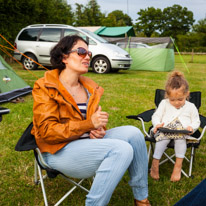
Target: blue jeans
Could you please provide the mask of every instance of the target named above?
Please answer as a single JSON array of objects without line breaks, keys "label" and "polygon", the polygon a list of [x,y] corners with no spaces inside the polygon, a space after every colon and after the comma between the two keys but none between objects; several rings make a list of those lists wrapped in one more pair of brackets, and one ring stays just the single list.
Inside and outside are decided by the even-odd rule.
[{"label": "blue jeans", "polygon": [[194,188],[186,195],[175,204],[174,206],[202,206],[206,205],[206,195],[205,197],[206,189],[206,179],[205,179]]},{"label": "blue jeans", "polygon": [[114,190],[127,169],[128,169],[130,177],[129,185],[131,186],[135,199],[141,200],[147,198],[148,194],[148,165],[146,144],[143,135],[138,128],[131,126],[121,126],[106,131],[106,136],[102,139],[82,139],[71,142],[59,151],[53,155],[49,153],[43,153],[43,156],[46,162],[50,167],[59,171],[68,176],[76,178],[86,178],[95,176],[94,180],[86,199],[86,206],[104,206],[108,204]]}]

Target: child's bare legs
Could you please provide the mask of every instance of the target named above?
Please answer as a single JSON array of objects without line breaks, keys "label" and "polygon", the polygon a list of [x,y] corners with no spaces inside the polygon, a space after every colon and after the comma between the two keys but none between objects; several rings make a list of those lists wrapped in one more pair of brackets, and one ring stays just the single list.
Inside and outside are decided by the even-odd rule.
[{"label": "child's bare legs", "polygon": [[155,149],[153,157],[152,165],[150,174],[153,179],[158,180],[159,178],[159,162],[161,158],[163,153],[167,147],[167,146],[170,141],[171,140],[163,140],[156,142]]},{"label": "child's bare legs", "polygon": [[152,162],[152,165],[150,173],[151,177],[156,180],[159,180],[159,159],[155,159],[155,157]]},{"label": "child's bare legs", "polygon": [[171,177],[171,181],[175,182],[180,180],[181,178],[181,172],[183,160],[186,152],[187,147],[186,144],[186,140],[184,139],[178,139],[180,140],[175,140],[175,148],[176,160],[173,171]]},{"label": "child's bare legs", "polygon": [[174,182],[176,182],[180,180],[181,178],[181,172],[182,166],[183,158],[178,158],[177,156],[173,171],[171,177],[171,179],[170,180]]}]

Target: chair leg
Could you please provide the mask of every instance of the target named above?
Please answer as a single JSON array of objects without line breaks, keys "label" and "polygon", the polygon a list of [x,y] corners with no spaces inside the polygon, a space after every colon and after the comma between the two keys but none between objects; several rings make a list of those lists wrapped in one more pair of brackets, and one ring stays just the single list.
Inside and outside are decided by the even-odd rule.
[{"label": "chair leg", "polygon": [[148,151],[148,164],[149,164],[151,152],[151,143],[150,143]]},{"label": "chair leg", "polygon": [[[175,164],[175,161],[168,155],[166,154],[168,153],[164,153],[169,160],[174,164]],[[182,174],[188,178],[190,177],[185,173],[183,169],[181,169]]]},{"label": "chair leg", "polygon": [[38,177],[37,174],[38,172],[37,167],[37,163],[35,158],[34,163],[34,183],[37,185],[39,181],[38,182]]},{"label": "chair leg", "polygon": [[193,159],[194,161],[195,148],[193,147],[191,147],[191,155],[189,167],[189,177],[190,177],[192,173]]},{"label": "chair leg", "polygon": [[41,169],[39,165],[37,165],[37,167],[39,175],[41,186],[44,200],[45,204],[45,206],[48,206],[48,201],[47,200],[46,193],[44,185],[42,173]]},{"label": "chair leg", "polygon": [[62,175],[62,177],[63,177],[70,181],[71,182],[73,182],[73,185],[75,183],[75,186],[73,186],[60,200],[53,206],[57,206],[63,202],[78,186],[79,187],[86,191],[87,192],[88,192],[90,191],[80,185],[84,180],[85,179],[81,179],[78,183],[71,181],[71,180],[67,178]]}]

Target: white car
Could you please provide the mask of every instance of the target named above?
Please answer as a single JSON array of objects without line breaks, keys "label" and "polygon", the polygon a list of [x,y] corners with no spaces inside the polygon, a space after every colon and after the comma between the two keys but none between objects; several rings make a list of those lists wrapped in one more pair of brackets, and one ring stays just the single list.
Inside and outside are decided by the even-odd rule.
[{"label": "white car", "polygon": [[[111,71],[125,70],[129,69],[132,63],[132,60],[128,52],[113,44],[108,43],[106,40],[95,34],[87,30],[78,28],[72,26],[59,24],[37,24],[35,25],[31,25],[24,28],[20,31],[15,40],[15,49],[14,56],[17,60],[22,61],[23,65],[28,69],[35,69],[39,66],[31,60],[32,59],[39,63],[44,66],[51,66],[50,59],[50,50],[56,45],[59,40],[65,36],[75,34],[80,36],[86,40],[89,44],[89,49],[92,53],[91,66],[94,72],[99,73],[107,73]],[[18,52],[19,51],[26,55],[31,58],[31,59],[25,57]]]}]

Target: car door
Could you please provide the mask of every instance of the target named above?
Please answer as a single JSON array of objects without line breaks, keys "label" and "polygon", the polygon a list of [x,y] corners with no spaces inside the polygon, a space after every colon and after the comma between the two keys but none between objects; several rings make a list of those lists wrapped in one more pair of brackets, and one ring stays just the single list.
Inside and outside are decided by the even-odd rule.
[{"label": "car door", "polygon": [[62,33],[62,29],[60,28],[43,28],[38,39],[38,42],[36,46],[37,56],[39,63],[45,65],[50,65],[50,52],[52,48],[56,45],[61,38]]}]

